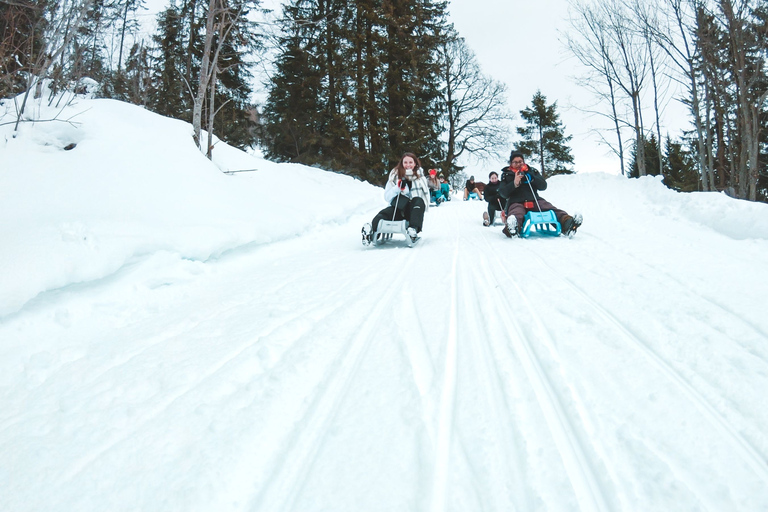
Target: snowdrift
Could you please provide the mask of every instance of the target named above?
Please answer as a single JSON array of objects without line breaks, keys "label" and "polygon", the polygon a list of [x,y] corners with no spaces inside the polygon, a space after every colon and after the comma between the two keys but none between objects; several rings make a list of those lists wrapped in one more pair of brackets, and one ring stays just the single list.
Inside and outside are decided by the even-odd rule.
[{"label": "snowdrift", "polygon": [[[135,259],[164,250],[183,258],[203,261],[247,244],[264,244],[301,235],[325,224],[341,223],[353,216],[382,206],[381,189],[343,175],[295,164],[277,164],[257,158],[217,141],[211,162],[193,144],[191,125],[119,101],[76,98],[65,108],[38,106],[34,113],[38,119],[57,119],[50,122],[24,123],[13,137],[13,100],[0,103],[0,135],[0,240],[0,315],[11,314],[42,292],[106,277]],[[692,224],[701,224],[731,239],[768,238],[768,205],[735,200],[721,194],[681,194],[665,188],[657,177],[629,180],[603,173],[553,177],[544,196],[558,205],[575,205],[586,217],[585,229],[611,231],[620,225],[623,237],[638,229],[685,230]],[[639,209],[648,213],[648,218],[638,219],[626,213]],[[255,168],[259,171],[226,175],[223,171]]]},{"label": "snowdrift", "polygon": [[[264,244],[300,235],[324,224],[342,222],[361,209],[368,209],[382,199],[380,189],[350,177],[301,165],[272,163],[217,142],[212,163],[194,147],[191,124],[164,117],[119,101],[79,99],[63,110],[47,107],[35,113],[41,120],[58,116],[59,121],[22,124],[16,138],[12,137],[13,124],[2,126],[0,189],[0,260],[0,316],[16,311],[41,292],[108,276],[132,260],[159,251],[168,251],[186,259],[205,260],[246,244]],[[12,100],[0,104],[0,124],[12,119]],[[227,175],[222,171],[253,168],[259,171]]]}]

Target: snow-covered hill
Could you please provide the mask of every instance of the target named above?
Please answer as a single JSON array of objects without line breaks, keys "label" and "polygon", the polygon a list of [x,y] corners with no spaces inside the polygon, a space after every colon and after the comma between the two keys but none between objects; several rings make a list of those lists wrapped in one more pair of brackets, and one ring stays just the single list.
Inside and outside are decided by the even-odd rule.
[{"label": "snow-covered hill", "polygon": [[[413,250],[396,245],[364,249],[358,231],[383,205],[381,189],[322,169],[265,162],[218,143],[213,164],[195,150],[188,125],[115,101],[80,99],[65,110],[39,113],[73,121],[25,124],[16,138],[0,123],[0,510],[333,511],[460,511],[685,510],[754,511],[768,509],[768,320],[764,313],[768,274],[768,205],[738,201],[719,194],[678,194],[651,178],[630,180],[598,173],[552,178],[544,197],[564,209],[583,212],[586,222],[574,239],[507,240],[497,227],[481,227],[482,203],[453,201],[428,211],[423,239]],[[225,176],[220,170],[253,169],[258,171]]]}]

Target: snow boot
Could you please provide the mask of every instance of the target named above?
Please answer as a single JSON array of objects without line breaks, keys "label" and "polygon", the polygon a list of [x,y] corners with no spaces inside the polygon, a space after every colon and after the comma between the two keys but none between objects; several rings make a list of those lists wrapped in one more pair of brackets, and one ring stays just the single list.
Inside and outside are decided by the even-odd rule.
[{"label": "snow boot", "polygon": [[519,231],[517,221],[515,216],[508,216],[504,227],[502,231],[507,238],[519,237]]},{"label": "snow boot", "polygon": [[564,217],[561,223],[562,227],[562,234],[571,238],[574,236],[577,230],[581,225],[583,221],[582,215],[578,213],[573,216],[568,216]]},{"label": "snow boot", "polygon": [[490,218],[488,213],[487,212],[483,212],[483,225],[485,226],[489,226],[490,224]]},{"label": "snow boot", "polygon": [[418,234],[415,228],[409,227],[407,231],[409,238],[410,236],[411,242],[415,242],[419,239]]},{"label": "snow boot", "polygon": [[366,223],[362,228],[361,232],[362,234],[362,245],[366,246],[370,245],[373,241],[373,237],[372,228],[370,223]]}]

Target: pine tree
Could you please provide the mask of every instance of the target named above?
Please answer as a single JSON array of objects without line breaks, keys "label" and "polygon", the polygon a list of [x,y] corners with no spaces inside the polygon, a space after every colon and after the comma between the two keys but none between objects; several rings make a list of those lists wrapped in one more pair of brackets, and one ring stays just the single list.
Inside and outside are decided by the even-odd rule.
[{"label": "pine tree", "polygon": [[159,14],[157,19],[158,31],[153,37],[157,53],[152,80],[152,90],[150,102],[150,107],[153,111],[166,116],[191,121],[191,104],[189,90],[189,85],[184,79],[187,74],[187,61],[184,20],[178,8],[172,4]]},{"label": "pine tree", "polygon": [[[654,133],[649,137],[643,137],[644,145],[642,153],[645,160],[645,175],[654,176],[661,174],[659,167],[659,146]],[[640,176],[639,163],[637,159],[639,151],[636,146],[632,148],[631,157],[631,162],[628,177],[632,178],[636,178]]]},{"label": "pine tree", "polygon": [[396,162],[404,151],[411,151],[419,155],[425,165],[432,166],[443,159],[444,153],[439,137],[441,130],[442,106],[440,102],[440,66],[437,56],[448,31],[446,27],[446,3],[423,0],[384,0],[382,4],[384,14],[383,21],[387,39],[383,43],[383,62],[385,69],[385,89],[384,97],[387,107],[387,128],[390,163]]},{"label": "pine tree", "polygon": [[316,49],[317,29],[316,24],[310,21],[314,16],[311,10],[305,9],[300,2],[283,6],[283,13],[288,22],[289,33],[282,36],[280,40],[281,52],[278,56],[267,101],[264,108],[265,153],[267,157],[279,161],[301,162],[308,164],[316,163],[320,150],[320,144],[323,122],[318,113],[325,109],[323,81],[323,75]]},{"label": "pine tree", "polygon": [[0,98],[10,97],[23,91],[26,83],[25,75],[31,72],[35,65],[35,59],[39,55],[44,45],[43,38],[47,23],[45,15],[50,7],[50,2],[30,0],[21,0],[14,2],[0,2]]},{"label": "pine tree", "polygon": [[575,172],[567,166],[573,163],[570,147],[566,144],[573,138],[564,134],[564,129],[557,112],[557,102],[547,106],[546,97],[539,90],[533,96],[531,107],[521,110],[520,114],[526,122],[526,126],[516,128],[517,132],[523,139],[516,148],[527,158],[534,156],[542,174],[545,178],[558,174],[570,174]]},{"label": "pine tree", "polygon": [[667,135],[666,144],[666,167],[664,173],[664,181],[665,185],[672,189],[684,192],[698,191],[699,187],[699,177],[696,160],[691,151],[686,150],[681,142],[675,142]]},{"label": "pine tree", "polygon": [[273,158],[320,165],[375,181],[383,180],[387,172],[405,151],[411,151],[420,156],[424,165],[432,165],[442,158],[439,123],[442,112],[438,88],[436,51],[445,21],[445,3],[428,0],[356,0],[352,2],[337,0],[294,0],[284,6],[285,26],[277,60],[277,69],[271,80],[269,98],[264,108],[266,153]]}]

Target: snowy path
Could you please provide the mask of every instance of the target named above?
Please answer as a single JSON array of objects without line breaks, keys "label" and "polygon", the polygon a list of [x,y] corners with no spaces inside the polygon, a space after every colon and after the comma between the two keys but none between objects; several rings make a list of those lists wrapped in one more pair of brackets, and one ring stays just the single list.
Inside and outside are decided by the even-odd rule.
[{"label": "snowy path", "polygon": [[[506,240],[497,229],[480,226],[482,203],[454,201],[429,211],[423,240],[411,250],[398,243],[363,249],[356,234],[367,217],[285,242],[236,250],[206,264],[158,252],[107,278],[45,294],[2,321],[0,450],[11,458],[0,467],[0,510],[313,511],[628,511],[673,510],[752,511],[768,509],[768,322],[759,303],[768,285],[768,276],[734,270],[766,259],[766,242],[700,241],[718,235],[700,230],[687,238],[679,229],[636,228],[632,233],[589,219],[575,239]],[[709,271],[728,261],[727,278]]]}]

